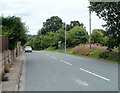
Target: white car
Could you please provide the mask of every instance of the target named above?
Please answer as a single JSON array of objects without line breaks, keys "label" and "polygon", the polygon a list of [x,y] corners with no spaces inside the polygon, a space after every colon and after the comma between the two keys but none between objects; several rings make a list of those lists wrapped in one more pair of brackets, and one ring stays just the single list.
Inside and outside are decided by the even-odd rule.
[{"label": "white car", "polygon": [[32,47],[30,46],[26,46],[25,48],[25,52],[32,52]]}]

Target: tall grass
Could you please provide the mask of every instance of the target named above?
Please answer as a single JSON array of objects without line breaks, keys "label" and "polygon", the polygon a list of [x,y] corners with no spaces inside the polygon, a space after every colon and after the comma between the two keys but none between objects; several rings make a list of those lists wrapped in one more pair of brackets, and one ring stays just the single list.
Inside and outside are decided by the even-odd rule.
[{"label": "tall grass", "polygon": [[81,44],[73,48],[72,49],[73,53],[76,54],[80,54],[85,55],[89,54],[90,50],[90,49],[87,45],[83,44]]},{"label": "tall grass", "polygon": [[82,55],[95,58],[104,59],[114,61],[118,61],[119,59],[119,53],[115,51],[118,51],[116,50],[111,52],[106,49],[109,48],[105,46],[101,46],[96,44],[92,44],[91,46],[91,50],[90,52],[89,44],[81,44],[73,48],[72,49],[73,53],[76,54]]},{"label": "tall grass", "polygon": [[90,45],[88,44],[81,44],[73,48],[67,48],[67,50],[65,53],[64,49],[60,50],[61,49],[56,49],[56,47],[50,47],[44,50],[49,51],[51,51],[63,53],[68,54],[77,55],[82,56],[80,55],[85,56],[86,56],[97,59],[100,59],[114,61],[118,61],[116,62],[120,61],[120,52],[119,54],[117,49],[113,49],[115,50],[111,52],[109,51],[108,51],[106,46],[101,46],[96,44],[92,44],[91,47],[91,52],[90,49]]}]

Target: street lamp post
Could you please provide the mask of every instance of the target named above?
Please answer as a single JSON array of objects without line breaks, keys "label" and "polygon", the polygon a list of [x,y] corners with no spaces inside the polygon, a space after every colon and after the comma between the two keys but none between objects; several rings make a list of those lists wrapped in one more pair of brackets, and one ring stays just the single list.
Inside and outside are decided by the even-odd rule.
[{"label": "street lamp post", "polygon": [[40,30],[40,37],[41,43],[40,41],[41,49],[42,51],[42,35]]},{"label": "street lamp post", "polygon": [[65,25],[65,53],[66,51],[66,23]]}]

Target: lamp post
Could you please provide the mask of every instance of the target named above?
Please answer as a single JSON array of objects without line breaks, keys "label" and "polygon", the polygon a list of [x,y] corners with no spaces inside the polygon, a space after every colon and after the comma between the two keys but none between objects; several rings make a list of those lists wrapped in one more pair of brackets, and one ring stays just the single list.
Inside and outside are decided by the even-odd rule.
[{"label": "lamp post", "polygon": [[65,53],[66,51],[66,23],[65,25]]},{"label": "lamp post", "polygon": [[42,38],[41,29],[40,31],[40,39],[41,51],[42,49]]}]

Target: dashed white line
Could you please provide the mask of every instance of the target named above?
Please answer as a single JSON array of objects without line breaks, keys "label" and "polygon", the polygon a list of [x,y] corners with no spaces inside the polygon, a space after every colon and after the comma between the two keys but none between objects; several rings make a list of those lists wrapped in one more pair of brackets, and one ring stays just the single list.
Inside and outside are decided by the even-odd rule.
[{"label": "dashed white line", "polygon": [[60,60],[60,61],[65,63],[69,65],[73,65],[63,60]]},{"label": "dashed white line", "polygon": [[79,69],[90,74],[100,78],[106,80],[106,81],[110,81],[110,79],[104,77],[94,73],[89,71],[82,68]]},{"label": "dashed white line", "polygon": [[80,85],[85,86],[89,86],[89,84],[85,82],[78,79],[74,79],[76,83],[78,83]]},{"label": "dashed white line", "polygon": [[[69,65],[73,65],[63,60],[60,60],[60,61]],[[56,56],[51,56],[52,58],[57,59],[59,58],[54,57]]]},{"label": "dashed white line", "polygon": [[[81,70],[95,76],[105,80],[108,81],[109,81],[111,80],[102,76],[89,71],[82,68],[79,69]],[[59,60],[62,62],[69,65],[73,65],[71,64],[70,63],[63,60]],[[59,58],[54,57],[56,56],[51,56],[52,58],[57,59]],[[51,55],[45,54],[46,56],[50,56]],[[87,84],[84,85],[89,86]],[[81,83],[80,81],[79,83]],[[77,80],[77,82],[78,82],[78,81]],[[82,81],[82,83],[83,83],[83,82]]]},{"label": "dashed white line", "polygon": [[48,56],[50,55],[46,54],[44,55]]},{"label": "dashed white line", "polygon": [[52,56],[51,55],[52,58],[57,59],[56,57]]},{"label": "dashed white line", "polygon": [[[95,76],[105,80],[108,81],[109,81],[111,80],[102,76],[89,71],[82,68],[79,69],[81,70]],[[71,64],[70,63],[63,60],[59,60],[62,62],[69,65],[73,65]],[[52,58],[57,59],[59,58],[54,57],[56,56],[51,56]],[[45,54],[46,56],[50,56],[51,55]]]}]

